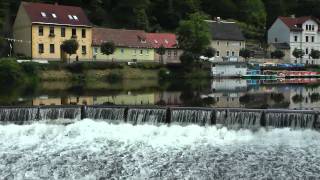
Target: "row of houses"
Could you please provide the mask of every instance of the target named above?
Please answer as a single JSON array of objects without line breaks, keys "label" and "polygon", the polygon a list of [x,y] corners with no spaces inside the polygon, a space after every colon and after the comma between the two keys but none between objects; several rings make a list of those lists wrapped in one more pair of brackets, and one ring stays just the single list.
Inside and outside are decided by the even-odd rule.
[{"label": "row of houses", "polygon": [[[160,58],[156,51],[160,46],[164,46],[166,50],[163,60],[166,63],[179,63],[182,52],[179,47],[176,35],[171,33],[149,33],[139,30],[114,29],[98,27],[94,26],[89,20],[84,11],[80,7],[68,6],[53,4],[22,2],[19,8],[13,28],[14,44],[14,52],[35,59],[51,60],[56,61],[66,59],[67,55],[61,50],[61,46],[62,42],[68,39],[73,39],[77,40],[79,44],[79,48],[76,54],[71,56],[71,59],[77,59],[81,61],[132,61],[132,60],[149,62],[158,61]],[[239,56],[240,49],[245,48],[245,39],[240,29],[235,22],[231,22],[223,21],[218,18],[214,21],[207,21],[209,25],[212,35],[212,39],[211,46],[217,50],[215,59],[220,60],[227,60],[232,57],[237,59]],[[111,41],[115,43],[116,49],[114,54],[108,56],[103,54],[100,47],[102,43]]]}]

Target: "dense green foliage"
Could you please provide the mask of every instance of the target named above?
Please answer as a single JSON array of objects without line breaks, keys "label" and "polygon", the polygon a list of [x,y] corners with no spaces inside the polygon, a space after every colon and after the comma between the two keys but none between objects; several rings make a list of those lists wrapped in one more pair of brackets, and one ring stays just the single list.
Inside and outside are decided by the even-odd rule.
[{"label": "dense green foliage", "polygon": [[207,23],[204,20],[208,18],[204,15],[200,13],[195,13],[191,14],[188,20],[185,20],[181,21],[180,25],[177,32],[178,36],[178,39],[180,48],[184,50],[192,53],[195,55],[200,55],[203,51],[204,49],[208,47],[210,43],[211,37]]},{"label": "dense green foliage", "polygon": [[300,49],[294,49],[293,53],[292,54],[294,57],[298,59],[298,58],[302,58],[304,55],[304,51]]},{"label": "dense green foliage", "polygon": [[70,62],[70,57],[72,54],[76,54],[77,51],[79,47],[79,45],[77,41],[73,39],[69,39],[71,40],[66,40],[62,43],[61,47],[64,52],[68,54],[69,54],[69,60]]},{"label": "dense green foliage", "polygon": [[320,51],[318,50],[313,50],[313,48],[310,54],[310,57],[314,59],[319,59],[320,57]]},{"label": "dense green foliage", "polygon": [[[61,4],[82,6],[85,9],[90,19],[94,24],[108,26],[118,28],[139,28],[152,31],[164,29],[173,30],[177,28],[180,21],[187,18],[188,14],[201,11],[213,17],[219,16],[226,19],[235,19],[244,23],[261,27],[270,26],[277,16],[294,14],[299,15],[309,15],[320,16],[320,4],[318,0],[31,0],[37,2],[45,2],[52,3],[57,2]],[[21,0],[0,0],[0,25],[3,20],[7,6],[9,6],[9,18],[13,21]]]},{"label": "dense green foliage", "polygon": [[273,58],[282,59],[285,55],[283,51],[279,50],[275,50],[274,52],[271,52],[271,57]]},{"label": "dense green foliage", "polygon": [[106,55],[108,56],[114,53],[115,51],[115,44],[112,42],[104,42],[106,43],[102,43],[101,48],[101,52]]}]

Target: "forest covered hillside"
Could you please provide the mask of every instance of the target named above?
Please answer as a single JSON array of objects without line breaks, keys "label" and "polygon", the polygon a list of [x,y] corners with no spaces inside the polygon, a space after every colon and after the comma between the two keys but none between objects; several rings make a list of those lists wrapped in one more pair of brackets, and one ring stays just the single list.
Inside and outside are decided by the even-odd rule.
[{"label": "forest covered hillside", "polygon": [[[199,11],[205,13],[213,18],[218,16],[224,19],[232,19],[239,22],[247,38],[263,41],[264,37],[265,31],[279,15],[286,16],[293,14],[297,16],[306,15],[312,15],[316,17],[320,17],[320,0],[33,0],[33,2],[57,3],[61,4],[79,6],[84,8],[93,24],[100,26],[105,26],[115,28],[142,29],[152,32],[159,31],[170,31],[174,32],[178,26],[180,21],[187,18],[188,14]],[[18,8],[21,0],[0,0],[0,27],[2,36],[10,36],[11,32],[11,27],[15,17]]]}]

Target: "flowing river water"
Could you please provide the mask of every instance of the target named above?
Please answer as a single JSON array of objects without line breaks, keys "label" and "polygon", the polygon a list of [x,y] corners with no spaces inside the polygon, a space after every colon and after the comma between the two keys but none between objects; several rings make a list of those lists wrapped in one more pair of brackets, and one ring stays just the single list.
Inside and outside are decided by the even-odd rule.
[{"label": "flowing river water", "polygon": [[254,130],[231,130],[224,127],[212,126],[182,125],[135,125],[123,123],[113,124],[103,121],[94,121],[87,118],[68,125],[38,123],[32,123],[28,125],[0,125],[0,179],[83,179],[194,179],[320,179],[320,132],[308,129],[300,130],[295,130],[288,128],[261,128]]}]

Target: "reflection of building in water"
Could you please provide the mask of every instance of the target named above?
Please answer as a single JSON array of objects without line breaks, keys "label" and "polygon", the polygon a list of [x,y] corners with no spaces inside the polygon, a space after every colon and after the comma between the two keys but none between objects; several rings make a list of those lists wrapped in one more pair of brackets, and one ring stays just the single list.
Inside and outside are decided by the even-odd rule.
[{"label": "reflection of building in water", "polygon": [[140,94],[134,95],[129,92],[128,94],[124,94],[111,96],[107,96],[95,97],[93,99],[93,104],[96,105],[107,104],[126,105],[151,105],[155,104],[155,97],[154,93],[142,94]]},{"label": "reflection of building in water", "polygon": [[291,100],[290,107],[291,109],[295,109],[314,110],[320,110],[320,86],[310,86],[305,87],[299,86],[301,87],[291,88],[290,99]]},{"label": "reflection of building in water", "polygon": [[32,104],[33,106],[48,105],[62,105],[62,99],[60,98],[51,98],[44,96],[40,97],[39,97],[32,100]]},{"label": "reflection of building in water", "polygon": [[51,98],[44,96],[42,97],[40,97],[33,99],[32,103],[34,106],[51,105],[93,105],[93,98],[91,97],[71,97],[55,98]]},{"label": "reflection of building in water", "polygon": [[171,92],[166,91],[157,93],[156,92],[155,99],[156,104],[161,105],[167,105],[171,106],[178,105],[183,105],[183,101],[182,103],[180,96],[181,97],[182,92],[178,91],[179,92]]},{"label": "reflection of building in water", "polygon": [[202,99],[203,98],[209,97],[214,98],[215,102],[216,102],[214,106],[217,107],[225,107],[236,108],[241,107],[240,100],[239,100],[241,96],[242,96],[246,93],[247,89],[247,82],[246,80],[238,79],[215,79],[217,80],[213,80],[211,88],[212,88],[212,93],[206,95],[202,95]]}]

